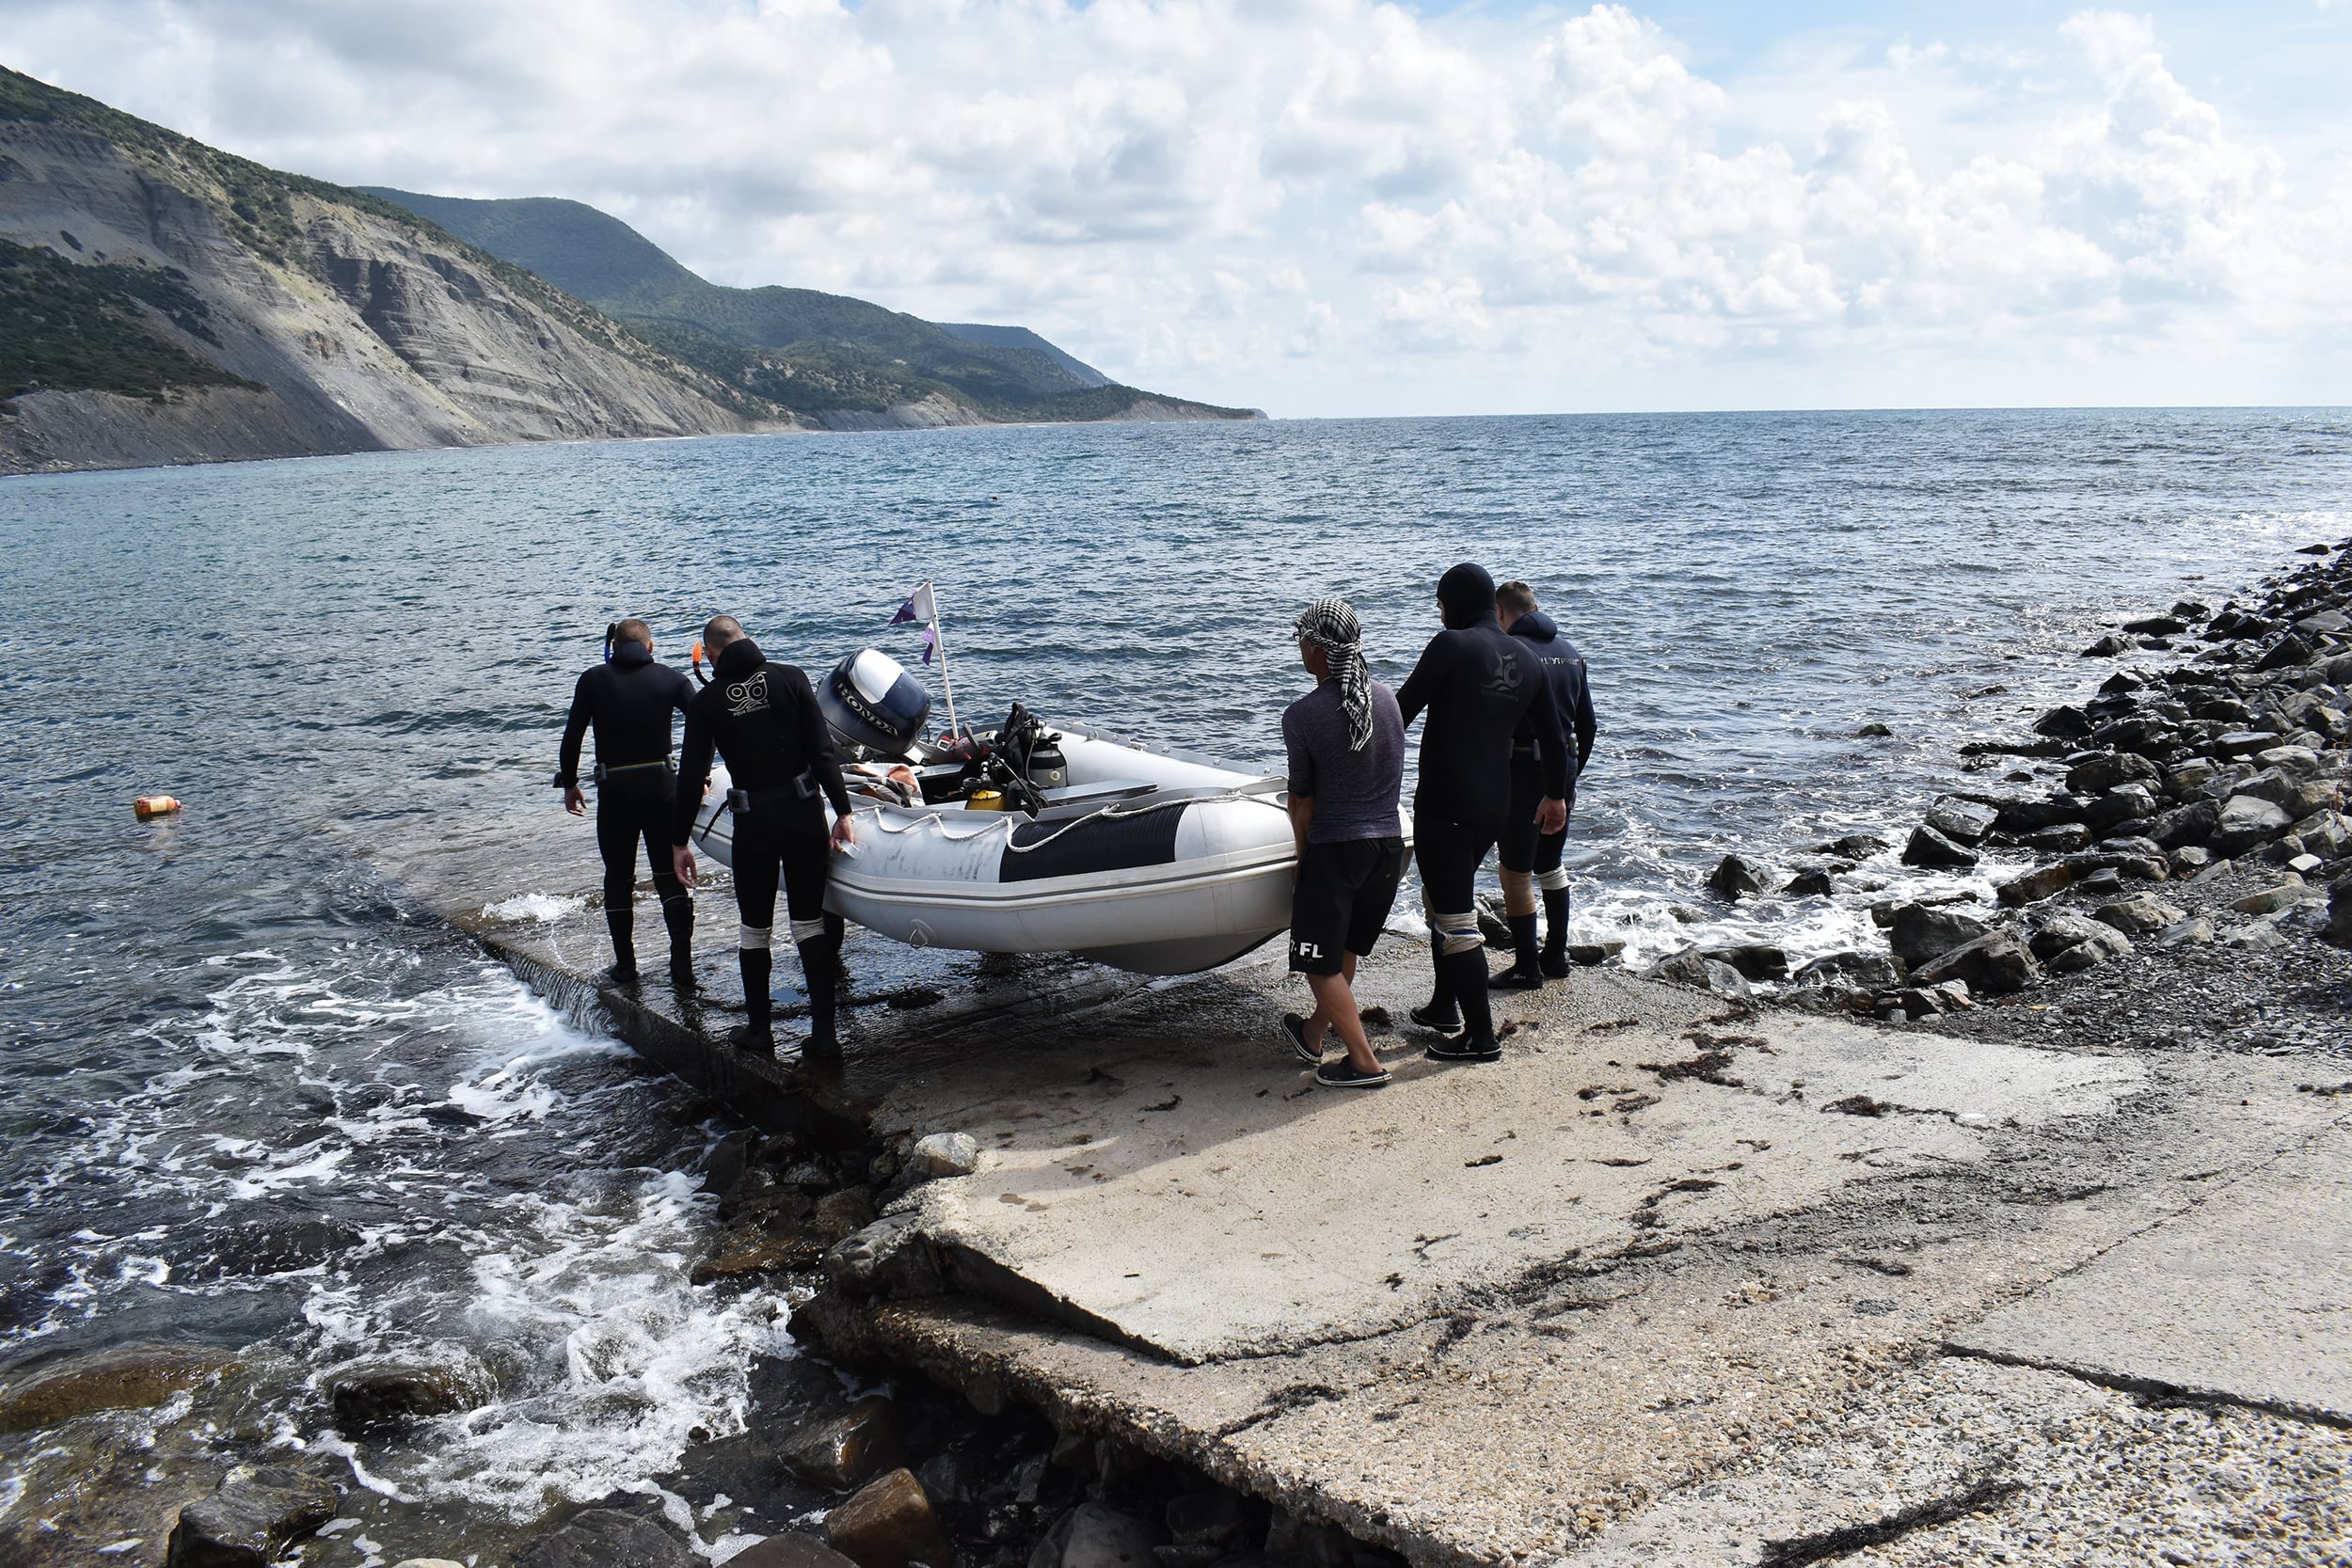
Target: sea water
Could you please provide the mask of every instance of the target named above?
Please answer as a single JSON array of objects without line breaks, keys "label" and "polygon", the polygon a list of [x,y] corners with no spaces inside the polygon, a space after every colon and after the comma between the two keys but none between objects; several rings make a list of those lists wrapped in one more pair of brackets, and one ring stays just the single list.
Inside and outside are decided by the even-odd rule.
[{"label": "sea water", "polygon": [[[2352,420],[2342,411],[1746,415],[1060,427],[507,448],[0,481],[0,1370],[109,1345],[183,1341],[237,1352],[261,1414],[231,1434],[178,1402],[137,1419],[158,1453],[260,1444],[343,1463],[365,1520],[309,1548],[312,1561],[364,1563],[501,1540],[560,1501],[653,1489],[690,1443],[740,1427],[758,1358],[788,1354],[782,1298],[687,1283],[715,1223],[693,1172],[721,1129],[686,1092],[563,1023],[434,913],[453,900],[512,921],[562,912],[596,883],[591,842],[548,787],[565,701],[612,618],[644,615],[674,663],[707,614],[736,612],[769,653],[816,671],[871,644],[941,681],[893,611],[926,578],[937,585],[959,713],[985,724],[1010,705],[1273,771],[1279,707],[1302,689],[1290,619],[1326,593],[1357,605],[1376,676],[1399,685],[1436,623],[1434,581],[1459,559],[1528,580],[1588,658],[1601,730],[1571,831],[1579,938],[1623,940],[1636,961],[1696,938],[1772,937],[1803,954],[1870,940],[1867,889],[1724,907],[1698,890],[1707,868],[1734,848],[1786,867],[1808,842],[1859,831],[1893,840],[1960,770],[1963,741],[2014,733],[2039,706],[2083,697],[2107,667],[2075,656],[2106,626],[2190,598],[2214,605],[2309,541],[2343,538],[2352,502]],[[342,1446],[325,1402],[333,1369],[381,1354],[441,1362],[497,1387],[484,1408],[432,1422],[383,1454]],[[44,1483],[37,1434],[0,1436],[0,1525]],[[189,802],[181,817],[135,823],[131,798],[166,790]],[[853,967],[919,961],[856,939]]]}]

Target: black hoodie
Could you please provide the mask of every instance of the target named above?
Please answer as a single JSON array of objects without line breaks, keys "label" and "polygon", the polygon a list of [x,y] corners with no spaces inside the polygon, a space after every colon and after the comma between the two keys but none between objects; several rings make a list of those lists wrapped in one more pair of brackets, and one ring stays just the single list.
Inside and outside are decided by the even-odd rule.
[{"label": "black hoodie", "polygon": [[[1588,760],[1597,733],[1597,721],[1591,698],[1585,661],[1578,648],[1559,634],[1555,623],[1538,610],[1521,613],[1510,627],[1507,635],[1529,641],[1551,689],[1563,728],[1572,735],[1575,745],[1575,760],[1570,771],[1571,783]],[[1523,722],[1515,737],[1515,749],[1535,757],[1542,755],[1532,724]]]},{"label": "black hoodie", "polygon": [[[736,787],[757,793],[798,788],[803,777],[821,789],[838,815],[847,816],[850,807],[838,758],[807,676],[795,666],[769,663],[755,642],[745,638],[729,644],[715,659],[713,681],[694,696],[687,713],[676,802],[676,843],[687,844],[716,752],[724,760]],[[818,832],[824,828],[813,793],[804,800]]]},{"label": "black hoodie", "polygon": [[620,641],[609,661],[591,668],[578,679],[561,746],[556,786],[576,787],[583,737],[593,723],[597,759],[607,769],[666,760],[671,752],[672,711],[686,712],[695,689],[682,673],[656,662],[649,649],[635,641]]}]

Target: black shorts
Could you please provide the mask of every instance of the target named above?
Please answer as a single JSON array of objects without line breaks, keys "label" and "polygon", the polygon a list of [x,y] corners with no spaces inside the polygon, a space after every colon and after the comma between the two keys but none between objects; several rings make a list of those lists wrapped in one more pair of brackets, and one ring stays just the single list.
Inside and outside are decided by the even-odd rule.
[{"label": "black shorts", "polygon": [[[1509,816],[1497,845],[1502,868],[1518,873],[1542,873],[1556,869],[1561,864],[1565,840],[1565,828],[1554,834],[1539,834],[1536,816],[1543,798],[1541,768],[1531,758],[1514,757],[1510,768],[1511,790]],[[1574,802],[1573,784],[1566,801],[1572,813]]]},{"label": "black shorts", "polygon": [[1393,906],[1404,863],[1403,839],[1394,837],[1305,845],[1294,894],[1289,968],[1294,974],[1336,974],[1343,970],[1343,952],[1366,957],[1373,949]]}]

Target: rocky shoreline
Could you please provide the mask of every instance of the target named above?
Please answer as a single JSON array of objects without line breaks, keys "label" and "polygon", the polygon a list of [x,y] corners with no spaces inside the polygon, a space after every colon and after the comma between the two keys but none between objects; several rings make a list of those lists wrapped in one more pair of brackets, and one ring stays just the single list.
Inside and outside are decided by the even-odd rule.
[{"label": "rocky shoreline", "polygon": [[[2186,661],[2117,669],[2087,702],[2042,712],[2025,737],[1963,746],[1970,769],[2008,765],[2001,789],[1957,784],[1935,801],[1899,851],[1902,865],[1930,871],[2007,868],[1989,907],[1965,894],[1885,899],[1870,909],[1888,948],[1828,953],[1791,971],[1785,950],[1770,943],[1686,948],[1650,967],[1647,974],[1743,998],[1769,982],[1783,1004],[1973,1034],[2163,1047],[2190,1035],[2239,1037],[2249,1050],[2341,1036],[2352,985],[2352,822],[2344,814],[2352,747],[2352,545],[2305,546],[2312,561],[2216,610],[2185,599],[2166,613],[2125,620],[2082,653],[2107,660],[2204,644]],[[1786,881],[1788,892],[1831,894],[1888,844],[1859,836],[1819,845],[1789,875],[1732,854],[1707,879],[1711,893],[1731,902]]]}]

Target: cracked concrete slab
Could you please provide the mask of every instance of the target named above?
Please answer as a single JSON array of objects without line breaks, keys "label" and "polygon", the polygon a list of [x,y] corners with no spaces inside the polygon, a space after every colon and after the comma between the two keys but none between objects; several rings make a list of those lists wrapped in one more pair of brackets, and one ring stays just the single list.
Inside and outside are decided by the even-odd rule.
[{"label": "cracked concrete slab", "polygon": [[1953,1338],[1958,1349],[2124,1386],[2167,1389],[2352,1424],[2352,1130],[2339,1121],[2270,1164],[2227,1183],[2189,1212],[2151,1227]]},{"label": "cracked concrete slab", "polygon": [[2063,1055],[1789,1014],[1720,1016],[1684,992],[1615,974],[1581,981],[1567,1006],[1526,1004],[1504,1063],[1468,1068],[1402,1056],[1388,1089],[1343,1095],[1306,1088],[1255,1040],[1174,1061],[1150,1037],[1047,1073],[932,1074],[894,1090],[878,1113],[878,1126],[972,1132],[990,1149],[977,1174],[919,1188],[914,1212],[969,1288],[1188,1364],[1384,1334],[1530,1274],[1663,1248],[1687,1222],[1720,1228],[1809,1206],[1846,1186],[1981,1162],[1992,1132],[2103,1115],[2148,1079],[2138,1060]]},{"label": "cracked concrete slab", "polygon": [[[2252,1058],[2003,1052],[1928,1034],[1780,1015],[1725,1020],[1721,1000],[1599,974],[1502,1007],[1522,1028],[1504,1064],[1350,1098],[1309,1089],[1269,1027],[1280,977],[1270,970],[1127,1000],[985,1056],[936,1060],[884,1097],[878,1132],[972,1129],[994,1152],[979,1175],[910,1197],[950,1217],[1001,1208],[1000,1236],[1058,1237],[1076,1262],[1041,1247],[1022,1270],[1097,1289],[1157,1259],[1239,1254],[1248,1291],[1279,1277],[1256,1239],[1277,1224],[1335,1293],[1386,1274],[1315,1233],[1315,1216],[1420,1202],[1405,1144],[1426,1144],[1431,1182],[1491,1180],[1519,1158],[1547,1229],[1491,1202],[1473,1246],[1432,1245],[1415,1312],[1382,1304],[1337,1332],[1281,1326],[1262,1353],[1186,1364],[1071,1314],[1042,1322],[1034,1303],[974,1293],[864,1304],[823,1296],[796,1311],[796,1332],[923,1371],[982,1404],[1029,1403],[1063,1428],[1157,1453],[1433,1568],[1511,1562],[1760,1563],[1766,1544],[1868,1525],[1963,1493],[1987,1462],[2017,1460],[2026,1491],[1987,1513],[1924,1526],[1875,1553],[1924,1564],[2026,1560],[2051,1539],[2037,1509],[2082,1532],[2123,1475],[2137,1497],[2182,1447],[2143,1419],[2140,1401],[2059,1373],[1936,1354],[1979,1321],[2212,1196],[2216,1180],[2264,1168],[2334,1120],[2336,1104],[2295,1090],[2298,1065]],[[2250,1414],[2249,1497],[2276,1500],[2352,1449],[2303,1445],[2265,1481],[2279,1417]],[[1130,1207],[1096,1193],[1177,1179],[1225,1206],[1231,1233],[1171,1213],[1209,1197]],[[1692,1028],[1763,1041],[1729,1047],[1721,1085],[1640,1067],[1697,1060]],[[1400,1018],[1423,979],[1418,963],[1375,963],[1359,993]],[[1471,1167],[1465,1127],[1495,1105],[1544,1107],[1494,1126],[1504,1160]],[[1755,1189],[1668,1190],[1744,1137],[1733,1183],[1756,1169]],[[2026,1463],[2061,1426],[2090,1433],[2042,1471]],[[1636,1110],[1575,1096],[1594,1085],[1658,1097]],[[1216,1305],[1216,1270],[1166,1300]],[[1419,1044],[1389,1035],[1375,1043],[1393,1062],[1410,1062]],[[1246,1208],[1235,1184],[1243,1159],[1264,1171]],[[2233,1516],[2219,1509],[2182,1540],[2213,1538]],[[1991,1554],[1917,1552],[1982,1536]],[[1434,1233],[1408,1218],[1382,1244]],[[1601,1239],[1571,1258],[1579,1224]]]}]

